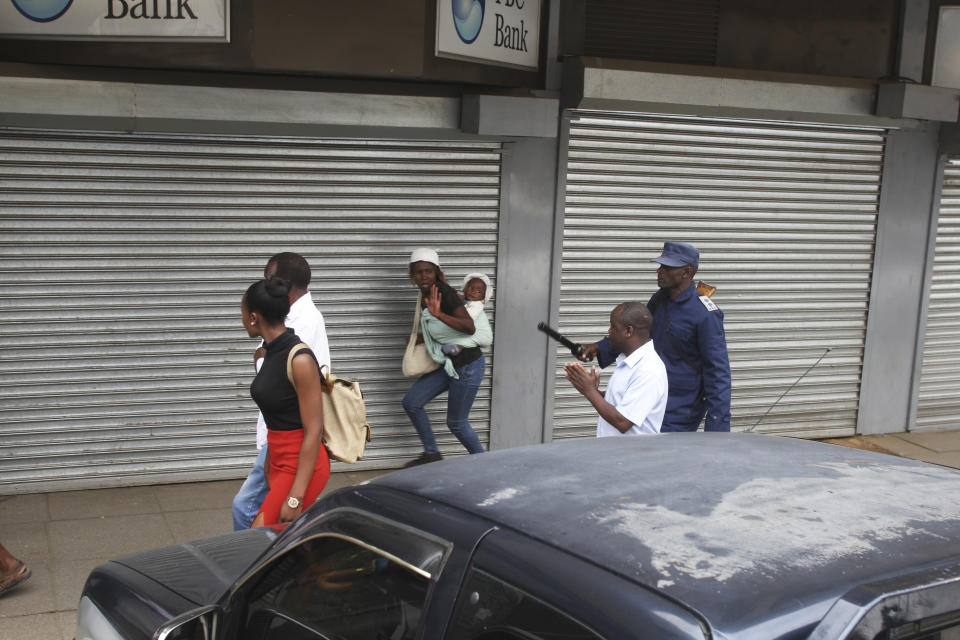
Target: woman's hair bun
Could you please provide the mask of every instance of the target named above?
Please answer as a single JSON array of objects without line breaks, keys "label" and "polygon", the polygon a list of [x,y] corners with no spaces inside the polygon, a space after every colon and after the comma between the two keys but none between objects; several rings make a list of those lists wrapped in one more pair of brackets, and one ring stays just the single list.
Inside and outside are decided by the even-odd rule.
[{"label": "woman's hair bun", "polygon": [[273,297],[281,297],[285,298],[288,296],[290,289],[290,285],[287,280],[279,277],[273,277],[265,281],[265,289],[268,294]]}]

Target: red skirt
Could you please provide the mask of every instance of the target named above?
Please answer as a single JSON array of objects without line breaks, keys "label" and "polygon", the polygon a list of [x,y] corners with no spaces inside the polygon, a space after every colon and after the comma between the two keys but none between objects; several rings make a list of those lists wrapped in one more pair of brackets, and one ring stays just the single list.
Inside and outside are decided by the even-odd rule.
[{"label": "red skirt", "polygon": [[[260,510],[264,517],[263,525],[271,525],[279,522],[280,509],[285,504],[296,475],[304,432],[303,428],[293,430],[268,430],[268,449],[270,465],[268,472],[269,484],[269,491]],[[303,498],[302,509],[305,510],[314,503],[327,483],[330,473],[330,463],[325,445],[321,443],[314,471]]]}]

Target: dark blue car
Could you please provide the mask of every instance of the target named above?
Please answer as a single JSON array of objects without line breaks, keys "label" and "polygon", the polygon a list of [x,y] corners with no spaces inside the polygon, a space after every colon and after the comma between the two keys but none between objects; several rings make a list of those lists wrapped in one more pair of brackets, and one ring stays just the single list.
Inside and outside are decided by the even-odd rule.
[{"label": "dark blue car", "polygon": [[90,573],[80,604],[77,639],[239,640],[475,640],[522,640],[660,638],[901,638],[960,639],[960,471],[849,448],[775,436],[714,433],[681,433],[570,442],[514,449],[451,460],[393,473],[325,497],[279,535],[268,529],[252,530],[129,556],[103,564]]}]

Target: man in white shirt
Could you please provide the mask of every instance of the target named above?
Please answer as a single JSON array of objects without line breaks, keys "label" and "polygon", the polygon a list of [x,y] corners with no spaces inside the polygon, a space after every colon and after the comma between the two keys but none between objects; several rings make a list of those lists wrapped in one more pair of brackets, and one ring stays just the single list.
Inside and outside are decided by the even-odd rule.
[{"label": "man in white shirt", "polygon": [[[291,305],[285,321],[286,326],[293,329],[297,336],[311,348],[321,366],[330,366],[330,354],[324,319],[312,300],[308,288],[311,278],[310,266],[300,254],[285,251],[270,258],[264,270],[264,278],[269,279],[276,276],[287,280],[290,284],[289,298]],[[267,428],[262,414],[258,414],[256,438],[258,453],[254,465],[233,501],[234,530],[249,528],[268,492],[264,466],[266,457]],[[263,343],[254,353],[255,370],[259,371],[264,355]]]},{"label": "man in white shirt", "polygon": [[597,437],[650,434],[659,433],[666,408],[668,386],[665,366],[655,351],[650,336],[652,317],[646,305],[639,302],[628,302],[617,306],[611,313],[608,333],[611,347],[619,353],[614,371],[608,383],[606,393],[602,395],[599,390],[600,372],[593,366],[589,372],[579,363],[565,363],[565,375],[573,386],[590,401],[599,413]]}]

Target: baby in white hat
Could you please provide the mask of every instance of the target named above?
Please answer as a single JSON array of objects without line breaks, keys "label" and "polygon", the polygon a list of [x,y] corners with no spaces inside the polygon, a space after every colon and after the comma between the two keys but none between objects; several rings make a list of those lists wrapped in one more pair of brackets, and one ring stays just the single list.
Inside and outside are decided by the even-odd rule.
[{"label": "baby in white hat", "polygon": [[[476,322],[481,314],[485,315],[484,307],[492,295],[493,287],[490,278],[484,274],[477,271],[466,275],[463,280],[463,297],[465,301],[465,308],[472,319]],[[441,349],[447,356],[454,356],[464,348],[460,345],[454,344],[444,344]],[[489,324],[488,319],[484,316],[485,324]]]}]

